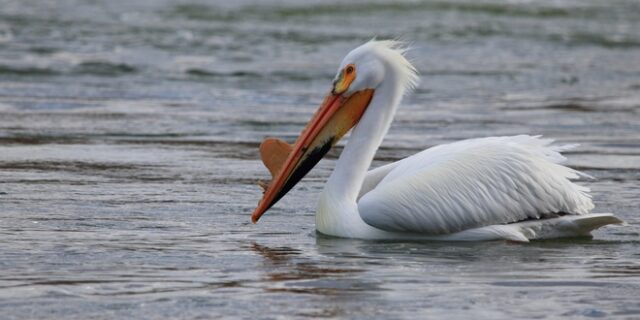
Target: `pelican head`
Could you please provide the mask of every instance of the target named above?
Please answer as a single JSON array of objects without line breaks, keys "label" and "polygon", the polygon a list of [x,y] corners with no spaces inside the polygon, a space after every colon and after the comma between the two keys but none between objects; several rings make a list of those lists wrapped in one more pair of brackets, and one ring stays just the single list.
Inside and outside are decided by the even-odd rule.
[{"label": "pelican head", "polygon": [[252,215],[252,222],[257,222],[260,217],[302,179],[343,136],[361,120],[371,102],[376,96],[376,91],[387,81],[392,81],[401,91],[414,86],[417,80],[415,69],[404,56],[406,49],[399,41],[378,41],[372,40],[351,51],[340,64],[329,94],[325,97],[321,105],[293,145],[274,138],[267,138],[260,147],[262,160],[272,174],[273,180],[268,184],[263,184],[264,194],[262,199]]}]

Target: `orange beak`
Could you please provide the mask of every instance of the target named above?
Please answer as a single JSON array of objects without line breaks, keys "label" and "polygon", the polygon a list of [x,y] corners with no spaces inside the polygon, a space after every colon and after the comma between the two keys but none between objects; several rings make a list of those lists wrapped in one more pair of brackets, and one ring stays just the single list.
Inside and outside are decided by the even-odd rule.
[{"label": "orange beak", "polygon": [[293,146],[275,138],[265,139],[260,148],[262,159],[274,178],[268,185],[262,185],[265,190],[263,197],[258,206],[253,213],[251,219],[253,223],[257,222],[263,214],[296,185],[347,132],[358,123],[369,104],[374,93],[374,89],[366,89],[354,93],[346,98],[340,94],[329,94],[311,120],[307,125]]}]

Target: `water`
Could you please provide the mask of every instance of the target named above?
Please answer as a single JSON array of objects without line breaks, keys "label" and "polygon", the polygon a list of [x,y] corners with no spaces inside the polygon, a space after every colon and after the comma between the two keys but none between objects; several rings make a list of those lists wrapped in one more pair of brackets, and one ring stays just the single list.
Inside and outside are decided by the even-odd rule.
[{"label": "water", "polygon": [[[350,2],[346,3],[279,1],[177,1],[1,0],[0,11],[0,319],[217,318],[221,316],[256,319],[313,318],[445,318],[449,319],[576,318],[634,319],[640,317],[640,184],[640,6],[637,1],[460,1]],[[595,231],[595,238],[517,244],[501,242],[469,243],[376,242],[328,238],[315,234],[313,214],[319,192],[340,151],[336,150],[255,226],[248,219],[262,193],[255,183],[269,174],[258,160],[257,145],[267,135],[293,140],[327,91],[339,61],[349,50],[375,36],[384,38],[400,36],[414,43],[411,57],[423,77],[418,90],[406,98],[374,164],[391,162],[433,145],[471,137],[519,134],[542,134],[564,143],[582,144],[568,154],[570,165],[598,178],[584,183],[592,189],[598,212],[615,212],[629,224]]]}]

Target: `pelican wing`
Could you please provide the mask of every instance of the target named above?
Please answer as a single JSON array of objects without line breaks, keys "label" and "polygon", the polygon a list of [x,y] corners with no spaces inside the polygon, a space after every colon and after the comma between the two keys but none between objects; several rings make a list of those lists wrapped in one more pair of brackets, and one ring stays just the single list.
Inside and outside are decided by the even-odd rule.
[{"label": "pelican wing", "polygon": [[539,218],[553,213],[586,214],[594,207],[587,189],[570,181],[584,175],[560,164],[566,159],[559,153],[568,146],[551,146],[552,140],[523,135],[510,137],[495,137],[466,140],[431,148],[378,170],[372,170],[368,176],[358,206],[361,217],[369,225],[386,231],[411,232],[436,235],[453,233],[473,228]]},{"label": "pelican wing", "polygon": [[376,188],[381,181],[394,169],[403,161],[398,161],[391,163],[387,164],[368,171],[364,181],[359,192],[358,199],[359,199],[367,193]]}]

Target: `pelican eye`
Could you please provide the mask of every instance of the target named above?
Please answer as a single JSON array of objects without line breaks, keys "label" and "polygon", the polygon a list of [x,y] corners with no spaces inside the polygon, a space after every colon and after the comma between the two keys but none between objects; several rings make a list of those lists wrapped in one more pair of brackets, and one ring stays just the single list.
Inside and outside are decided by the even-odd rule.
[{"label": "pelican eye", "polygon": [[353,65],[349,65],[348,67],[347,65],[346,71],[345,69],[346,74],[352,74],[355,70],[354,66]]},{"label": "pelican eye", "polygon": [[338,75],[337,79],[334,81],[333,85],[332,94],[341,94],[347,91],[349,87],[354,80],[356,76],[356,72],[354,64],[350,64],[345,67],[342,70]]}]

